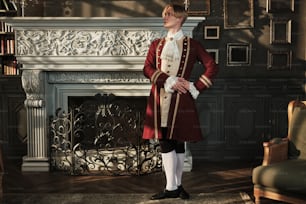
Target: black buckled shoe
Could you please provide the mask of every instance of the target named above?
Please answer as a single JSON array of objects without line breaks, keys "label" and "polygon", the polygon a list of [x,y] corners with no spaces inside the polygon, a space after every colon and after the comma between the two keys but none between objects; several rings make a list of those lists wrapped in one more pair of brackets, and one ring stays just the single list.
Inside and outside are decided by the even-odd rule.
[{"label": "black buckled shoe", "polygon": [[152,196],[151,199],[152,200],[156,200],[168,198],[178,198],[180,193],[180,191],[178,189],[171,191],[165,189],[165,190]]},{"label": "black buckled shoe", "polygon": [[179,187],[178,185],[179,197],[182,199],[189,199],[190,197],[190,196],[184,189],[182,185],[180,185]]}]

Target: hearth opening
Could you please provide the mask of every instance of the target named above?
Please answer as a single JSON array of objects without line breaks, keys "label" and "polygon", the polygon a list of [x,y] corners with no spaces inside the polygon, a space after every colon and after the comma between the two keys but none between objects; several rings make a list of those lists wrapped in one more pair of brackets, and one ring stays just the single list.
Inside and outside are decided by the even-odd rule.
[{"label": "hearth opening", "polygon": [[97,94],[94,96],[68,96],[68,113],[66,113],[59,107],[50,123],[51,155],[51,168],[54,170],[63,170],[75,175],[94,173],[99,173],[111,175],[137,175],[155,172],[161,170],[161,162],[159,146],[156,141],[142,140],[142,133],[146,102],[147,98],[143,96],[116,96],[112,94]]}]

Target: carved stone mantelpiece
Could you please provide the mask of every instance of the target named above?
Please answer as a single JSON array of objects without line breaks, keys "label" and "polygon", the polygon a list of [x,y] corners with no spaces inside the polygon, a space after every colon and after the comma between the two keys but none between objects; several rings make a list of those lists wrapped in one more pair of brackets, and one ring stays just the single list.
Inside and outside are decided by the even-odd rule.
[{"label": "carved stone mantelpiece", "polygon": [[[53,114],[58,107],[67,109],[68,96],[93,96],[98,92],[110,93],[120,96],[148,96],[150,87],[149,80],[143,77],[142,69],[146,54],[151,41],[167,33],[163,28],[162,18],[61,18],[14,17],[2,19],[12,26],[16,34],[16,58],[23,65],[22,84],[27,96],[25,103],[27,110],[28,146],[27,155],[23,158],[22,171],[49,171],[48,138],[47,133],[48,127],[47,123],[49,116]],[[199,17],[191,17],[185,23],[183,29],[186,35],[192,36],[192,30],[205,18]],[[187,150],[186,170],[192,170],[192,157]]]},{"label": "carved stone mantelpiece", "polygon": [[148,49],[146,49],[152,40],[160,36],[162,34],[158,31],[134,30],[116,30],[105,29],[101,30],[45,30],[41,31],[33,30],[28,31],[22,30],[16,32],[18,39],[17,54],[25,56],[73,56],[71,55],[78,56],[145,56]]}]

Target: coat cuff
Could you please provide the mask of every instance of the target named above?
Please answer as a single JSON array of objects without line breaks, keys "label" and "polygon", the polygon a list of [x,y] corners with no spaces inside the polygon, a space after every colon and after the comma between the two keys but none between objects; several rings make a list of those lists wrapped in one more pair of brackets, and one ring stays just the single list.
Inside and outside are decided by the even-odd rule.
[{"label": "coat cuff", "polygon": [[198,81],[194,82],[196,83],[194,84],[198,91],[199,90],[201,92],[206,89],[211,87],[212,86],[212,82],[208,77],[203,74],[203,76],[202,74]]}]

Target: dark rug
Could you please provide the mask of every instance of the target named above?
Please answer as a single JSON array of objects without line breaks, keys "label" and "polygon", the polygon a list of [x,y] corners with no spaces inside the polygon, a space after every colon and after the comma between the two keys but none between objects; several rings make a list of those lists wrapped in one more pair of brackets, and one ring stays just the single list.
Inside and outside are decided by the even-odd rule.
[{"label": "dark rug", "polygon": [[209,193],[191,194],[191,198],[188,200],[183,200],[179,198],[168,199],[160,200],[150,200],[151,194],[90,194],[86,193],[82,194],[78,193],[74,194],[56,194],[58,193],[50,194],[7,194],[3,196],[2,201],[3,204],[254,204],[254,203],[247,193]]}]

